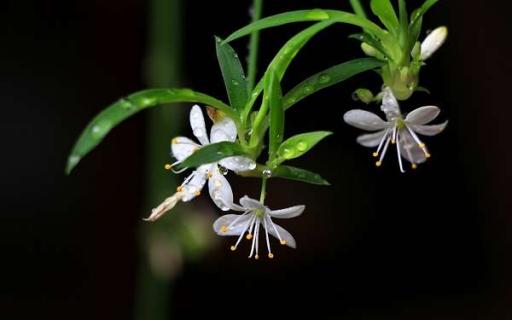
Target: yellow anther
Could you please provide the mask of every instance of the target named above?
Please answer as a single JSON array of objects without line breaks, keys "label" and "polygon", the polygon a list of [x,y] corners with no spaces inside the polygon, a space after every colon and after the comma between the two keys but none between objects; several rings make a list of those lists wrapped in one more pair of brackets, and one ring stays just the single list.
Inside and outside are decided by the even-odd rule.
[{"label": "yellow anther", "polygon": [[425,144],[423,143],[419,143],[418,146],[423,149],[424,147],[425,149]]},{"label": "yellow anther", "polygon": [[425,156],[426,158],[430,158],[431,156],[431,154],[427,152],[426,151]]},{"label": "yellow anther", "polygon": [[271,253],[269,253],[268,256],[268,258],[273,259],[274,257],[275,256]]},{"label": "yellow anther", "polygon": [[238,248],[234,245],[232,245],[230,248],[231,251],[234,251]]},{"label": "yellow anther", "polygon": [[259,255],[256,254],[254,257],[257,261],[259,259]]},{"label": "yellow anther", "polygon": [[417,169],[417,164],[414,163],[411,165],[412,169]]},{"label": "yellow anther", "polygon": [[164,170],[171,170],[172,168],[172,164],[165,164],[164,168],[166,169]]},{"label": "yellow anther", "polygon": [[224,226],[221,226],[221,232],[226,233],[228,231],[228,227],[226,225],[222,225]]},{"label": "yellow anther", "polygon": [[374,152],[373,155],[373,157],[378,157],[379,153],[378,155],[378,152]]},{"label": "yellow anther", "polygon": [[208,178],[212,178],[213,174],[210,172],[207,173]]},{"label": "yellow anther", "polygon": [[178,144],[179,143],[179,139],[178,138],[174,138],[171,140],[171,144]]},{"label": "yellow anther", "polygon": [[253,237],[253,235],[249,233],[249,234],[246,235],[246,239],[249,240],[251,240]]},{"label": "yellow anther", "polygon": [[392,139],[391,142],[391,144],[395,144],[396,143],[395,139]]},{"label": "yellow anther", "polygon": [[380,167],[382,164],[382,162],[380,161],[378,161],[374,164],[378,167]]},{"label": "yellow anther", "polygon": [[202,193],[200,191],[196,191],[194,194],[196,196],[198,196]]},{"label": "yellow anther", "polygon": [[280,244],[282,245],[286,245],[287,243],[288,242],[284,240],[280,240]]},{"label": "yellow anther", "polygon": [[177,192],[183,192],[184,188],[182,186],[178,186],[180,187],[177,187]]}]

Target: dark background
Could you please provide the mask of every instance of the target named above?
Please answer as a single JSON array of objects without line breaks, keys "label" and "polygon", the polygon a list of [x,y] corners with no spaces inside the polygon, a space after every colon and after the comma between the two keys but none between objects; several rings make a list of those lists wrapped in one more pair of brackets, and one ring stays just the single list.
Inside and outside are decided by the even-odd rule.
[{"label": "dark background", "polygon": [[[504,1],[444,1],[428,14],[424,25],[429,29],[445,23],[451,32],[447,43],[429,62],[422,74],[422,84],[430,89],[433,95],[419,94],[402,106],[406,110],[425,104],[439,105],[443,111],[439,120],[450,119],[447,131],[427,141],[434,157],[415,171],[400,175],[392,152],[381,169],[374,168],[370,151],[355,144],[359,131],[342,124],[342,115],[348,108],[363,107],[350,99],[351,92],[362,85],[376,90],[380,85],[378,77],[370,73],[319,93],[297,105],[287,116],[287,134],[322,129],[336,132],[313,152],[293,164],[315,170],[334,183],[330,188],[278,181],[270,183],[269,203],[274,209],[304,202],[308,209],[302,217],[282,224],[296,236],[298,249],[277,248],[277,260],[247,261],[244,249],[233,255],[228,249],[231,241],[223,241],[201,259],[186,264],[168,301],[175,320],[204,315],[217,318],[309,316],[324,319],[512,319],[512,221],[510,185],[511,177],[509,78],[512,68],[509,34],[511,5]],[[12,1],[1,2],[0,31],[0,77],[2,156],[0,219],[0,318],[5,319],[131,319],[138,262],[136,234],[142,218],[148,211],[142,200],[143,189],[144,113],[116,128],[101,146],[87,158],[69,178],[63,175],[66,156],[78,134],[95,113],[121,96],[143,88],[143,60],[145,52],[147,3],[141,0],[80,1],[76,0]],[[184,85],[225,99],[214,53],[213,34],[225,36],[248,21],[248,1],[186,1],[184,7]],[[353,27],[336,26],[314,38],[295,60],[283,84],[288,89],[305,77],[324,68],[361,55],[356,43],[346,38]],[[348,1],[280,1],[265,1],[265,15],[286,10],[317,7],[348,9]],[[262,33],[262,64],[267,63],[280,45],[306,24],[300,24]],[[257,193],[258,181],[233,178],[236,196]],[[246,46],[243,40],[234,44],[242,54]]]}]

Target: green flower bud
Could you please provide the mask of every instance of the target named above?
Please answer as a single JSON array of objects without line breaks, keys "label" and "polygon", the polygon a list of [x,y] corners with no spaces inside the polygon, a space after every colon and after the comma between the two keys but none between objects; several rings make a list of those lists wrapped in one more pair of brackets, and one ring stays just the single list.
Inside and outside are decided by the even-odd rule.
[{"label": "green flower bud", "polygon": [[371,103],[374,99],[374,95],[373,94],[370,90],[364,88],[360,88],[355,91],[354,92],[352,96],[355,101],[361,101],[366,104],[367,104]]}]

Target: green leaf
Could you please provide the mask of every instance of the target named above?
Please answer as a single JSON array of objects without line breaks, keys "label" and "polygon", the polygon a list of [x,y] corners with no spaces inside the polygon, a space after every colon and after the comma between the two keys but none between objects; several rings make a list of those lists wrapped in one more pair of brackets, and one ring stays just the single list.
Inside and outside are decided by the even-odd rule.
[{"label": "green leaf", "polygon": [[[271,178],[279,178],[303,182],[311,184],[318,185],[328,186],[331,184],[318,174],[307,170],[295,167],[283,165],[281,165],[276,168],[272,170]],[[262,165],[257,165],[257,168],[253,170],[237,173],[244,177],[249,177],[258,178],[267,177],[263,172],[266,170],[271,170],[267,167]]]},{"label": "green leaf", "polygon": [[348,37],[354,39],[355,39],[367,44],[371,46],[387,58],[392,60],[391,56],[387,53],[381,42],[377,39],[375,39],[372,35],[365,33],[360,33],[356,34],[353,34]]},{"label": "green leaf", "polygon": [[372,12],[376,15],[387,29],[392,33],[396,35],[399,33],[400,27],[397,15],[390,1],[391,0],[372,0],[370,4]]},{"label": "green leaf", "polygon": [[216,37],[216,50],[218,62],[222,73],[228,97],[232,107],[238,110],[242,110],[246,103],[248,98],[248,84],[243,68],[236,52],[228,43],[223,43],[221,38]]},{"label": "green leaf", "polygon": [[248,35],[255,31],[259,31],[265,29],[292,23],[301,22],[330,20],[334,22],[352,24],[360,27],[380,38],[386,37],[386,32],[376,24],[367,19],[348,12],[333,10],[313,9],[311,10],[305,10],[291,11],[267,17],[250,24],[232,33],[225,41],[229,42]]},{"label": "green leaf", "polygon": [[269,103],[270,115],[269,142],[269,159],[272,159],[275,155],[283,139],[284,129],[284,120],[285,122],[284,111],[282,101],[282,92],[279,80],[274,72],[271,72],[265,80],[265,86],[264,103]]},{"label": "green leaf", "polygon": [[113,128],[123,121],[141,110],[163,104],[183,102],[203,103],[216,108],[230,117],[235,118],[236,116],[231,108],[224,103],[210,96],[187,89],[150,89],[135,93],[121,99],[108,107],[98,114],[94,118],[83,131],[73,147],[67,162],[66,173],[69,174],[82,158],[98,145]]},{"label": "green leaf", "polygon": [[413,44],[418,41],[423,19],[423,17],[429,9],[440,0],[426,0],[423,5],[414,11],[411,15],[411,21],[409,25],[410,42]]},{"label": "green leaf", "polygon": [[199,149],[186,159],[175,167],[179,170],[190,167],[197,167],[203,164],[211,163],[216,162],[227,157],[234,156],[240,156],[240,155],[249,157],[244,150],[242,146],[236,143],[230,142],[220,142],[207,145]]},{"label": "green leaf", "polygon": [[340,64],[336,65],[318,73],[308,78],[296,86],[287,93],[284,98],[284,110],[288,109],[299,101],[316,92],[325,88],[335,85],[360,73],[375,69],[384,65],[384,63],[375,59],[369,58],[362,58],[353,60]]},{"label": "green leaf", "polygon": [[325,28],[333,24],[332,22],[324,21],[313,25],[297,34],[288,41],[286,43],[279,51],[269,65],[262,79],[257,84],[252,93],[246,109],[246,115],[250,113],[252,107],[259,95],[263,91],[264,85],[264,80],[269,77],[269,72],[274,72],[278,79],[281,81],[287,69],[297,54],[312,37]]},{"label": "green leaf", "polygon": [[289,160],[300,157],[306,153],[318,143],[322,140],[328,136],[332,134],[332,132],[322,131],[315,131],[317,132],[312,132],[300,134],[291,137],[282,143],[279,148],[277,152],[278,156],[275,160],[270,162],[270,167],[275,167],[284,161]]}]

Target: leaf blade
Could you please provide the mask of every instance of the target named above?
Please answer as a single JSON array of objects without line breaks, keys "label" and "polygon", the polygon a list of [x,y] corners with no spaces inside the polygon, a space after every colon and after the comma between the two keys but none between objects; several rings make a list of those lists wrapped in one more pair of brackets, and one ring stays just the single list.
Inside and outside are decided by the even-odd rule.
[{"label": "leaf blade", "polygon": [[216,52],[219,65],[223,78],[230,104],[234,109],[241,110],[245,105],[248,98],[248,80],[246,79],[244,70],[236,52],[228,43],[223,43],[222,39],[216,37]]},{"label": "leaf blade", "polygon": [[390,1],[391,0],[372,0],[370,4],[371,9],[373,13],[377,16],[385,27],[391,32],[396,35],[398,34],[400,27],[398,18],[394,9]]},{"label": "leaf blade", "polygon": [[207,95],[187,89],[149,89],[134,93],[115,102],[95,116],[89,123],[76,141],[68,158],[65,172],[68,174],[74,169],[81,159],[97,146],[113,128],[131,116],[142,110],[162,104],[181,102],[203,103],[214,107],[232,117],[234,116],[232,109],[221,101]]},{"label": "leaf blade", "polygon": [[280,146],[277,152],[279,157],[271,162],[271,167],[275,167],[284,161],[294,159],[302,156],[310,150],[323,139],[332,134],[332,132],[324,131],[316,131],[312,132],[298,134],[293,136],[284,141]]},{"label": "leaf blade", "polygon": [[[318,174],[308,170],[291,166],[284,165],[280,165],[272,171],[271,178],[279,178],[308,183],[311,184],[324,186],[328,186],[331,184]],[[264,171],[270,169],[266,166],[262,165],[258,165],[256,169],[239,173],[242,177],[260,178],[265,176]]]},{"label": "leaf blade", "polygon": [[283,139],[284,129],[284,111],[282,101],[282,92],[280,84],[275,72],[271,72],[265,80],[265,89],[264,102],[269,104],[270,121],[269,132],[269,159],[273,159]]},{"label": "leaf blade", "polygon": [[207,145],[199,149],[187,158],[182,162],[176,166],[176,169],[179,170],[191,167],[196,167],[205,164],[216,162],[221,160],[227,157],[234,156],[248,156],[245,151],[240,144],[237,143],[224,141],[224,142],[215,143]]}]

